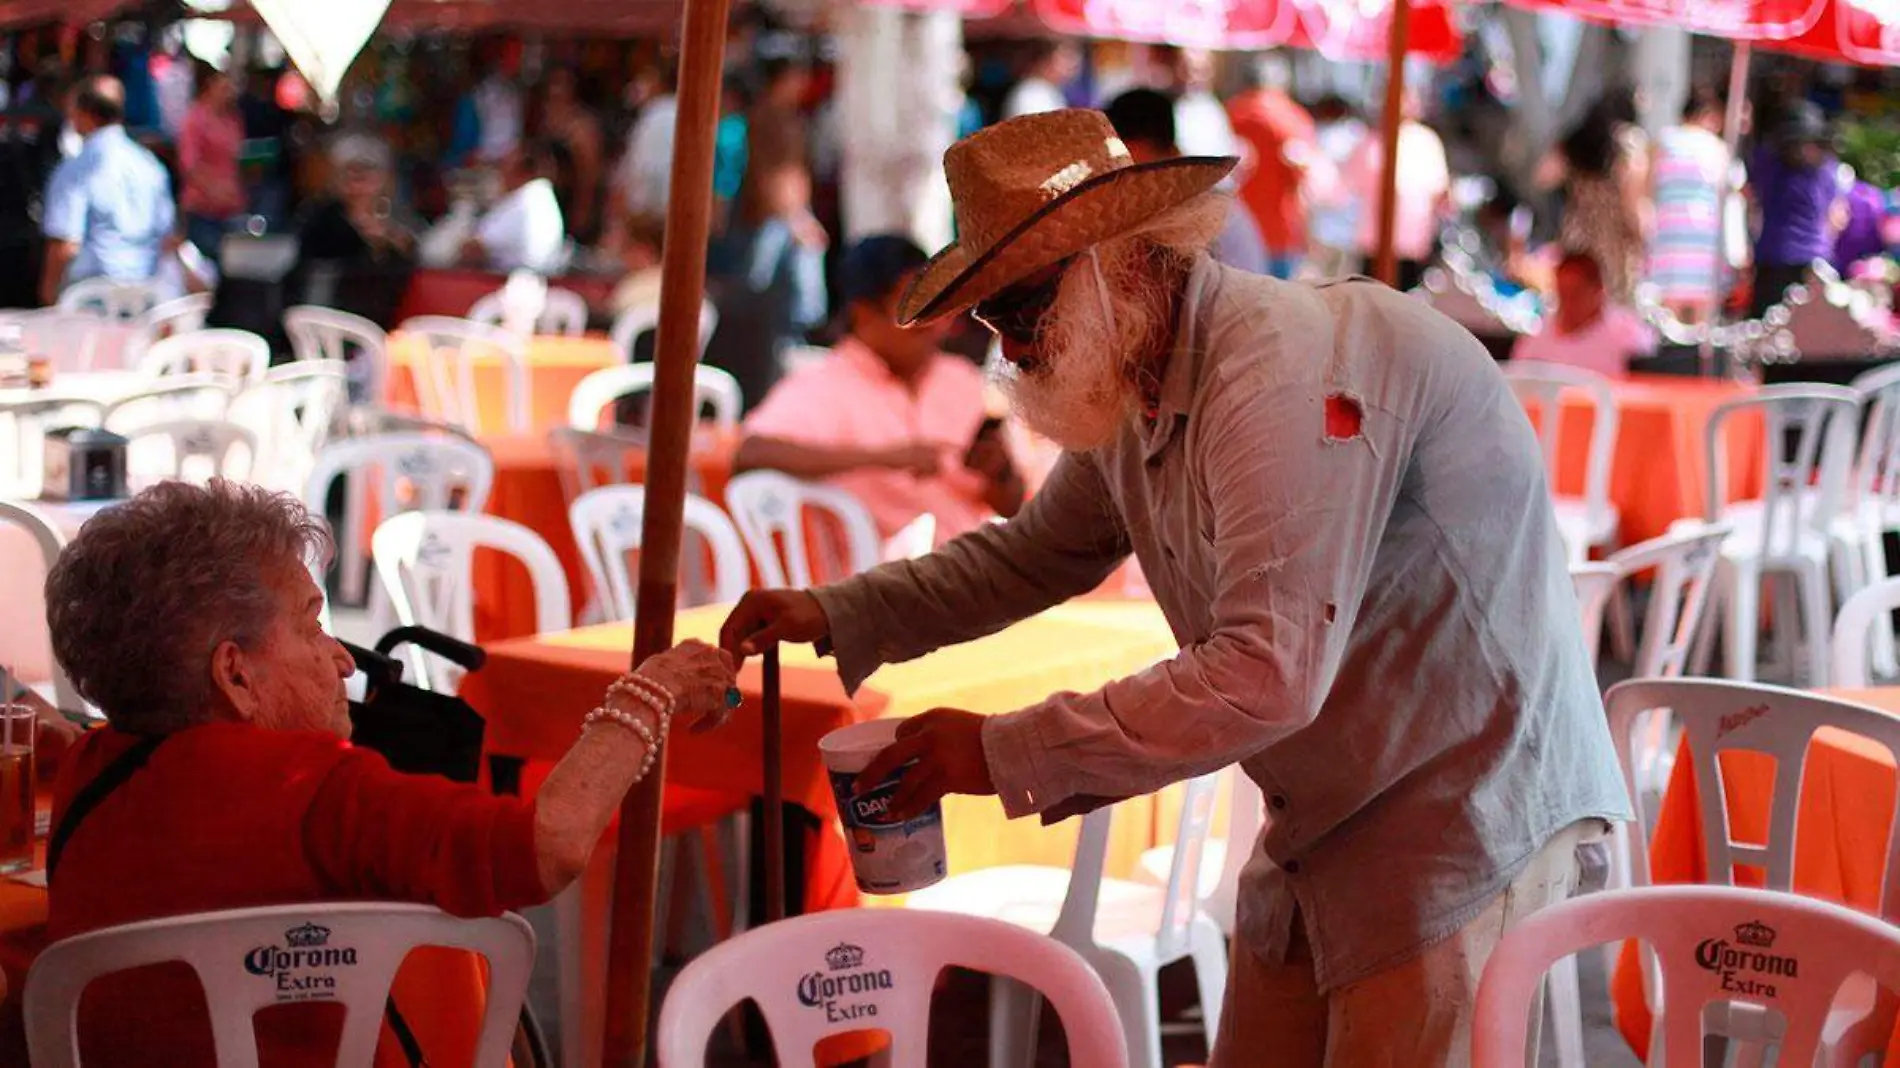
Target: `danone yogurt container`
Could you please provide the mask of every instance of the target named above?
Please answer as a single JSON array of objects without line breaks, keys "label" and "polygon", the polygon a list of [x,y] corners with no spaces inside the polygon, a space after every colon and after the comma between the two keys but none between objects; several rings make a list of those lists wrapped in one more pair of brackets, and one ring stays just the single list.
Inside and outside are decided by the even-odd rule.
[{"label": "danone yogurt container", "polygon": [[849,853],[859,888],[866,893],[886,895],[914,892],[942,880],[948,866],[940,803],[909,820],[895,821],[887,815],[888,805],[910,764],[862,794],[852,792],[854,780],[876,755],[895,741],[900,719],[873,720],[832,731],[818,742],[850,847]]}]

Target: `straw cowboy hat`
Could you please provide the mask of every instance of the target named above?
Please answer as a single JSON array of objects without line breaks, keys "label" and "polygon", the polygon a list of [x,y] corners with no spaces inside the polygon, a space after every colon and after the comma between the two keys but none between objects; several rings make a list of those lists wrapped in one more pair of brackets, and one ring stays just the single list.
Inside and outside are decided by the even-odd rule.
[{"label": "straw cowboy hat", "polygon": [[1071,109],[1025,116],[996,124],[957,143],[946,152],[944,164],[961,238],[932,259],[906,291],[897,308],[900,323],[907,325],[939,319],[971,306],[1027,276],[1107,240],[1123,235],[1158,215],[1214,188],[1238,162],[1233,157],[1186,157],[1136,164],[1102,112]]}]

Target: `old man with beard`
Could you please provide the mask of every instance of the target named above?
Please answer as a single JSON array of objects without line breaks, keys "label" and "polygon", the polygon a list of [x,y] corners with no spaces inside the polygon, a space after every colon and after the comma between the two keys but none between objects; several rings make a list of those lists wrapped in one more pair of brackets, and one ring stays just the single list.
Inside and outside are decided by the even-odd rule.
[{"label": "old man with beard", "polygon": [[1007,814],[1058,819],[1238,762],[1267,796],[1269,824],[1242,879],[1234,966],[1212,1063],[1337,1068],[1467,1064],[1475,983],[1503,928],[1574,891],[1601,855],[1606,822],[1630,814],[1584,643],[1534,434],[1492,360],[1471,336],[1421,303],[1363,278],[1312,288],[1222,268],[1206,254],[1228,206],[1213,190],[1233,160],[1189,157],[1135,164],[1100,113],[1071,110],[1007,121],[955,145],[944,159],[962,239],[932,260],[900,303],[900,319],[923,323],[969,309],[999,337],[1017,415],[1066,450],[1047,482],[1012,521],[975,530],[922,559],[888,565],[822,590],[754,592],[732,612],[721,641],[742,656],[786,640],[829,647],[850,687],[881,666],[982,636],[1096,588],[1133,552],[1181,645],[1179,655],[1089,693],[1062,693],[1004,715],[940,709],[913,719],[859,781],[864,786],[908,764],[892,809],[914,813],[946,793],[999,795]]}]

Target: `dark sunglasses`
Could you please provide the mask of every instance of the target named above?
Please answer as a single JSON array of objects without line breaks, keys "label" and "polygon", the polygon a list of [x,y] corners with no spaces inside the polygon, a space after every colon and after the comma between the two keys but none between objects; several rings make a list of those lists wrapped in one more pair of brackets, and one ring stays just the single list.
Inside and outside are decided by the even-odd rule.
[{"label": "dark sunglasses", "polygon": [[1011,286],[981,302],[972,309],[972,316],[1000,338],[1025,346],[1034,344],[1040,323],[1058,295],[1060,283],[1069,265],[1069,259],[1052,266],[1042,281]]}]

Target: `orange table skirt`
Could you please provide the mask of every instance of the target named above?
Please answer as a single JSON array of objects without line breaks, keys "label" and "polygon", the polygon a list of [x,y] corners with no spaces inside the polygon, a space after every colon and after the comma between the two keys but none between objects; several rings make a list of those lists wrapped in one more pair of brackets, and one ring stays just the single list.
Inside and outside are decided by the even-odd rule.
[{"label": "orange table skirt", "polygon": [[[568,405],[575,386],[591,372],[627,362],[625,356],[604,336],[537,336],[531,339],[529,350],[531,431],[541,432],[568,425]],[[397,332],[389,340],[384,402],[393,409],[435,415],[424,401],[427,397],[418,379],[428,348],[419,336]],[[509,430],[507,380],[500,359],[477,358],[474,369],[478,424],[467,428],[476,433],[503,432]]]},{"label": "orange table skirt", "polygon": [[[482,442],[495,461],[495,481],[486,512],[525,525],[546,540],[561,562],[568,582],[572,609],[577,616],[589,599],[590,582],[568,519],[567,502],[552,447],[545,434],[483,437]],[[478,551],[472,563],[477,640],[486,643],[536,633],[533,587],[524,566],[501,553]],[[699,434],[692,461],[701,492],[723,507],[723,496],[738,444],[738,433],[706,430]],[[645,454],[632,454],[623,480],[631,484],[643,484],[646,472]]]},{"label": "orange table skirt", "polygon": [[[1704,438],[1710,415],[1719,404],[1751,395],[1755,388],[1721,380],[1638,374],[1614,383],[1620,416],[1618,438],[1612,465],[1609,496],[1620,512],[1622,542],[1628,545],[1666,533],[1671,522],[1704,515],[1708,474]],[[1585,484],[1593,410],[1581,394],[1565,396],[1556,492],[1581,497]],[[1762,477],[1762,444],[1759,418],[1732,420],[1727,441],[1733,484],[1724,488],[1724,499],[1737,500],[1758,495]]]},{"label": "orange table skirt", "polygon": [[[782,651],[785,797],[823,819],[828,830],[810,868],[807,908],[853,905],[857,897],[816,743],[829,730],[876,716],[911,716],[939,706],[989,713],[1013,711],[1063,689],[1090,690],[1176,651],[1172,637],[1153,602],[1091,600],[1058,607],[990,637],[879,671],[854,698],[845,696],[832,664],[800,646]],[[488,747],[497,754],[536,760],[558,759],[574,741],[583,715],[627,664],[631,625],[611,624],[492,645],[487,666],[465,679],[462,692],[488,719]],[[1046,828],[1032,820],[1008,821],[995,798],[952,797],[945,801],[945,825],[952,873],[1014,863],[1070,864],[1077,822]],[[671,739],[666,773],[669,783],[757,795],[762,789],[761,678],[756,661],[740,675],[745,702],[724,729],[703,734],[680,732]],[[1111,874],[1128,875],[1142,850],[1156,843],[1152,800],[1136,800],[1122,813],[1110,860]],[[722,607],[680,612],[674,637],[714,640],[726,613]]]},{"label": "orange table skirt", "polygon": [[[1824,731],[1815,736],[1806,762],[1796,824],[1795,891],[1877,914],[1896,790],[1896,767],[1893,755],[1875,742],[1838,732]],[[1656,884],[1709,882],[1693,765],[1685,749],[1677,758],[1650,846],[1651,881]],[[1765,754],[1735,750],[1720,756],[1732,836],[1742,842],[1761,842],[1766,836],[1777,764]],[[1640,1057],[1646,1053],[1651,1023],[1634,945],[1625,945],[1611,980],[1611,993],[1618,1027]],[[1900,688],[1823,691],[1832,695],[1900,715]],[[1760,871],[1741,867],[1733,875],[1737,885],[1763,885]],[[1886,1055],[1888,1064],[1900,1064],[1900,1029],[1895,1030]]]}]

